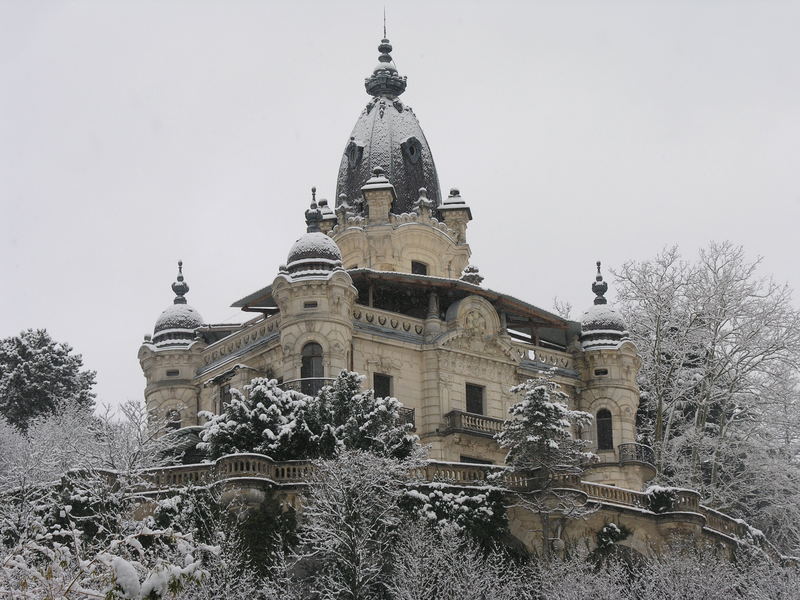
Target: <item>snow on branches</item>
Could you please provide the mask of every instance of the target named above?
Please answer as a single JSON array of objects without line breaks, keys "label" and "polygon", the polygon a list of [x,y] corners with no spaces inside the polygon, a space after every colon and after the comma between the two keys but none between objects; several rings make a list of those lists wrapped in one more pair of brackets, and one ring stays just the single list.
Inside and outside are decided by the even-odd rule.
[{"label": "snow on branches", "polygon": [[542,469],[549,473],[566,468],[573,467],[593,456],[585,451],[588,441],[573,438],[570,427],[588,425],[592,418],[589,413],[568,409],[568,396],[552,378],[540,377],[529,380],[511,389],[515,393],[522,393],[523,398],[509,409],[510,419],[506,420],[502,431],[495,436],[500,446],[508,449],[506,462],[518,470],[529,470]]},{"label": "snow on branches", "polygon": [[64,404],[78,406],[90,411],[93,406],[94,396],[92,389],[95,383],[95,371],[83,370],[82,355],[72,353],[73,349],[68,344],[55,342],[44,329],[28,329],[15,336],[0,340],[0,414],[15,427],[25,430],[32,419],[55,412]]},{"label": "snow on branches", "polygon": [[410,455],[417,438],[410,433],[412,425],[403,420],[401,413],[402,404],[396,398],[375,398],[373,390],[360,390],[364,377],[343,370],[330,387],[326,386],[314,397],[304,395],[298,392],[282,390],[276,380],[256,378],[242,392],[231,389],[231,401],[221,415],[203,414],[210,419],[201,433],[202,442],[198,447],[212,458],[239,452],[254,452],[267,455],[276,460],[304,459],[333,456],[340,449],[358,449],[400,458]]}]

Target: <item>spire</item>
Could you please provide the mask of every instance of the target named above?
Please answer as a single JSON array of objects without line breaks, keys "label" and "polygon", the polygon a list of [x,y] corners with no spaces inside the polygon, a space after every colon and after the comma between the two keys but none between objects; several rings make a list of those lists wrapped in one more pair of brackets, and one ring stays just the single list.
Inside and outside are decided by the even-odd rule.
[{"label": "spire", "polygon": [[312,195],[312,200],[310,204],[310,208],[305,211],[305,216],[307,227],[307,233],[320,232],[320,222],[322,218],[322,214],[316,202],[316,187],[311,187]]},{"label": "spire", "polygon": [[594,300],[594,305],[607,304],[607,299],[603,296],[608,289],[608,285],[603,279],[601,272],[601,261],[597,261],[596,265],[597,267],[597,273],[595,281],[592,285],[592,290],[596,296]]},{"label": "spire", "polygon": [[184,277],[182,273],[182,260],[178,260],[178,272],[177,279],[171,286],[173,291],[176,295],[174,300],[174,304],[186,304],[187,302],[184,296],[189,290],[188,284],[184,281]]},{"label": "spire", "polygon": [[380,54],[378,59],[379,63],[375,68],[372,75],[365,80],[365,86],[367,93],[373,96],[384,96],[395,97],[400,95],[406,90],[406,77],[399,75],[396,67],[390,54],[392,50],[392,46],[385,35],[385,21],[384,24],[384,37],[379,44],[378,49]]}]

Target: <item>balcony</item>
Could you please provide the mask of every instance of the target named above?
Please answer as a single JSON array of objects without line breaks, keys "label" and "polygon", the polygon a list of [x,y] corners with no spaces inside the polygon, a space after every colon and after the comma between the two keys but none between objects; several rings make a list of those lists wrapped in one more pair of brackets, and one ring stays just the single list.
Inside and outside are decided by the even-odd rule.
[{"label": "balcony", "polygon": [[403,424],[411,424],[412,429],[416,430],[415,421],[415,408],[400,407],[399,411],[400,415],[400,422]]},{"label": "balcony", "polygon": [[458,410],[454,410],[444,415],[445,427],[445,433],[458,432],[464,432],[479,435],[486,437],[492,437],[502,431],[504,420]]},{"label": "balcony", "polygon": [[618,445],[618,452],[619,462],[622,464],[633,462],[643,463],[654,468],[655,460],[654,452],[651,446],[635,443],[626,443]]}]

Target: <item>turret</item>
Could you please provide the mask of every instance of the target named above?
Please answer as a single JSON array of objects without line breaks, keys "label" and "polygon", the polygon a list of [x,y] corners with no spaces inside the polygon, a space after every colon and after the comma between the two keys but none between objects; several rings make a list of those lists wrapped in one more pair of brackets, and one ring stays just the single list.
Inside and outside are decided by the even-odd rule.
[{"label": "turret", "polygon": [[342,267],[341,252],[333,239],[321,232],[319,226],[321,216],[312,197],[311,207],[306,213],[307,232],[294,243],[272,286],[272,294],[281,312],[280,335],[283,356],[283,381],[300,380],[300,389],[306,393],[314,393],[325,379],[334,377],[343,369],[349,368],[352,333],[352,309],[358,294],[348,273]]},{"label": "turret", "polygon": [[584,432],[591,438],[593,449],[600,461],[587,473],[587,479],[609,482],[634,489],[640,488],[654,473],[645,447],[636,444],[636,415],[639,403],[639,391],[636,379],[641,363],[636,347],[630,340],[624,319],[608,302],[605,296],[609,285],[603,280],[600,261],[592,287],[595,297],[593,305],[583,313],[581,323],[580,344],[582,348],[582,408],[594,416],[591,432]]},{"label": "turret", "polygon": [[155,324],[153,335],[146,335],[138,354],[139,361],[146,379],[145,400],[147,409],[154,421],[171,430],[198,424],[199,387],[191,382],[202,362],[201,353],[206,344],[196,334],[195,330],[204,324],[200,313],[188,304],[185,297],[190,289],[183,275],[183,262],[178,260],[178,274],[176,280],[171,286],[175,296],[171,305],[161,313]]}]

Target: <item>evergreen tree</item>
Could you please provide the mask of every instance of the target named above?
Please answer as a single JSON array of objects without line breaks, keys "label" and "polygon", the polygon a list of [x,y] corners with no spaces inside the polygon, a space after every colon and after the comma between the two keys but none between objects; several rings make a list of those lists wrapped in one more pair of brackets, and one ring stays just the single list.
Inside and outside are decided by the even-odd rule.
[{"label": "evergreen tree", "polygon": [[585,451],[588,442],[572,437],[570,430],[571,425],[584,426],[589,424],[592,417],[588,413],[568,409],[568,395],[559,389],[559,385],[550,379],[541,377],[529,380],[511,389],[515,393],[523,393],[523,399],[509,409],[510,419],[505,422],[503,430],[496,436],[498,443],[508,451],[506,462],[518,470],[544,470],[547,474],[575,466],[588,457]]},{"label": "evergreen tree", "polygon": [[39,416],[53,413],[63,404],[73,404],[90,410],[93,406],[95,377],[95,371],[83,370],[82,355],[72,353],[73,349],[67,344],[54,341],[44,329],[28,329],[15,336],[0,340],[0,413],[9,423],[22,430],[26,430],[31,420]]},{"label": "evergreen tree", "polygon": [[306,396],[298,392],[282,390],[274,379],[255,378],[245,389],[245,394],[231,389],[231,400],[224,412],[219,415],[205,414],[210,419],[201,435],[202,443],[198,446],[212,458],[234,453],[251,452],[265,454],[276,460],[289,460],[331,457],[340,449],[357,449],[397,458],[404,458],[410,455],[417,438],[410,433],[412,425],[404,422],[400,411],[402,404],[395,398],[375,398],[373,390],[361,391],[360,386],[364,378],[356,373],[342,371],[332,385],[324,387],[315,397]]},{"label": "evergreen tree", "polygon": [[532,479],[532,493],[517,494],[519,503],[538,515],[541,521],[542,545],[545,557],[549,559],[551,544],[551,519],[582,518],[595,511],[597,507],[588,504],[584,496],[562,485],[561,475],[577,469],[582,462],[594,456],[585,451],[588,441],[574,438],[570,430],[572,426],[585,426],[591,422],[591,415],[582,411],[570,410],[567,404],[569,398],[551,378],[539,377],[512,388],[512,392],[524,394],[522,400],[509,409],[510,419],[505,422],[502,431],[495,436],[500,446],[509,449],[506,461],[514,470],[527,473]]}]

